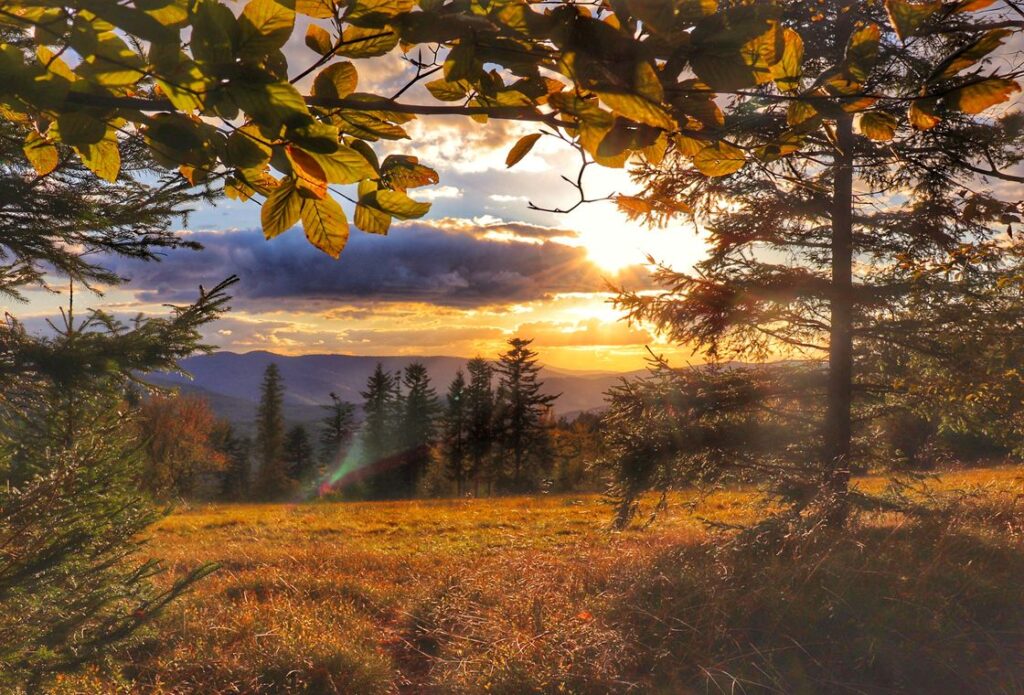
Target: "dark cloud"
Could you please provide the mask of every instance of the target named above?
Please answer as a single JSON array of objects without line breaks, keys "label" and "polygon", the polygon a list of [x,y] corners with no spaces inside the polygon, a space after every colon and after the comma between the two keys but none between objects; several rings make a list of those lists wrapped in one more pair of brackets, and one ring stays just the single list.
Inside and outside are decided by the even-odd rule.
[{"label": "dark cloud", "polygon": [[[230,274],[237,274],[242,280],[234,292],[236,307],[260,310],[318,310],[344,302],[387,301],[425,302],[445,306],[470,307],[540,300],[559,293],[603,291],[607,287],[602,272],[589,263],[585,250],[545,239],[534,225],[510,224],[495,226],[518,237],[532,237],[531,243],[483,238],[480,226],[467,226],[465,221],[445,220],[399,226],[384,238],[355,231],[338,262],[312,248],[298,227],[269,242],[258,231],[196,232],[192,237],[206,248],[198,252],[171,252],[161,263],[141,263],[112,259],[116,271],[132,279],[129,287],[141,301],[177,302],[191,300],[199,283],[208,287]],[[634,285],[646,275],[637,268],[627,283]]]}]

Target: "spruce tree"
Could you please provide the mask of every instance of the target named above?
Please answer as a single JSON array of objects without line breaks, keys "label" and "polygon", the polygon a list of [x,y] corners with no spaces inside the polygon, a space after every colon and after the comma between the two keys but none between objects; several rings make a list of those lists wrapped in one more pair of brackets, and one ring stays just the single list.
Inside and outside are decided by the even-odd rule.
[{"label": "spruce tree", "polygon": [[328,412],[321,421],[319,438],[321,465],[328,467],[335,466],[340,463],[340,457],[347,448],[355,431],[355,405],[341,400],[333,391],[330,395],[331,403],[322,407]]},{"label": "spruce tree", "polygon": [[283,449],[286,474],[290,480],[302,483],[309,483],[316,475],[316,460],[315,451],[307,430],[303,425],[295,425],[286,432]]},{"label": "spruce tree", "polygon": [[443,421],[443,433],[442,440],[445,468],[448,476],[456,485],[456,490],[459,497],[463,494],[467,477],[469,419],[468,386],[461,368],[450,384],[446,398],[446,405]]},{"label": "spruce tree", "polygon": [[537,362],[538,354],[529,348],[533,341],[519,338],[513,338],[508,341],[510,348],[500,356],[497,368],[499,379],[497,414],[497,434],[502,451],[502,460],[505,468],[502,472],[512,490],[519,492],[526,490],[537,483],[536,476],[543,463],[542,455],[547,451],[545,419],[558,395],[542,394],[543,382],[539,380],[540,367]]},{"label": "spruce tree", "polygon": [[250,438],[239,436],[230,422],[222,421],[219,426],[215,438],[215,445],[227,460],[227,464],[221,476],[220,485],[220,496],[225,499],[234,500],[246,499],[250,493],[250,478],[251,458],[253,445]]},{"label": "spruce tree", "polygon": [[495,427],[495,397],[493,383],[494,369],[491,363],[481,357],[475,357],[468,362],[467,367],[470,379],[467,389],[467,424],[466,446],[468,459],[467,478],[474,481],[474,485],[478,492],[479,480],[486,471],[494,449]]},{"label": "spruce tree", "polygon": [[[993,53],[1014,34],[1015,23],[1002,22],[998,14],[972,11],[990,3],[914,4],[901,1],[831,0],[821,3],[781,2],[771,7],[782,30],[795,37],[789,82],[769,81],[735,95],[727,116],[717,111],[704,130],[725,141],[740,159],[752,154],[755,165],[715,169],[693,153],[700,145],[683,136],[660,165],[645,164],[635,174],[647,188],[646,202],[672,201],[676,212],[691,212],[707,231],[709,255],[689,273],[662,267],[654,276],[664,293],[621,293],[618,302],[636,320],[648,322],[672,338],[715,359],[761,360],[781,355],[821,364],[820,379],[792,397],[804,401],[792,431],[804,432],[797,419],[809,416],[817,422],[816,431],[781,454],[793,463],[813,461],[815,472],[797,485],[796,508],[817,510],[837,524],[847,515],[850,472],[860,455],[855,438],[880,391],[900,390],[899,380],[877,382],[864,359],[890,345],[918,354],[928,353],[931,331],[948,326],[938,306],[970,293],[974,280],[1003,273],[1006,281],[1017,282],[1000,247],[1016,244],[1002,232],[1020,219],[1019,187],[994,185],[1000,181],[1022,183],[1014,168],[1024,158],[1024,118],[1019,113],[999,114],[986,111],[1019,89],[1013,57],[992,61]],[[635,208],[653,222],[659,215]],[[806,486],[816,487],[818,495],[806,496]],[[778,490],[795,488],[791,478]]]},{"label": "spruce tree", "polygon": [[393,428],[395,420],[394,406],[395,392],[394,375],[384,369],[382,364],[378,363],[374,371],[368,379],[365,391],[360,394],[363,399],[364,421],[360,436],[362,448],[362,465],[368,469],[370,477],[370,493],[376,497],[387,497],[393,495],[393,474],[388,457],[395,453],[397,444]]},{"label": "spruce tree", "polygon": [[405,389],[401,430],[403,449],[403,460],[398,477],[398,495],[410,497],[415,494],[417,484],[429,467],[433,459],[431,448],[436,436],[437,422],[441,409],[435,389],[431,385],[426,368],[422,363],[414,362],[405,367],[403,378]]},{"label": "spruce tree", "polygon": [[276,364],[272,363],[266,367],[261,388],[261,396],[257,412],[256,454],[259,467],[257,475],[257,495],[263,499],[276,499],[287,493],[289,485],[285,461],[285,422],[283,412],[283,402],[284,388],[279,369]]}]

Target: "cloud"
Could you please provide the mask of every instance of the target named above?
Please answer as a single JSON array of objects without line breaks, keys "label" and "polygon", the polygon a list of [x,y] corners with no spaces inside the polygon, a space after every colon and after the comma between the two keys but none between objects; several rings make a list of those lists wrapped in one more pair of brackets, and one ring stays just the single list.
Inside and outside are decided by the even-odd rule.
[{"label": "cloud", "polygon": [[234,290],[236,307],[252,311],[321,311],[342,303],[378,302],[417,302],[465,308],[536,301],[569,292],[599,292],[607,289],[603,273],[588,260],[585,249],[556,242],[553,230],[531,224],[490,222],[481,226],[456,219],[398,225],[387,238],[354,231],[340,261],[333,260],[311,247],[297,227],[268,243],[258,231],[193,232],[190,237],[204,246],[203,252],[170,252],[161,263],[143,263],[121,259],[109,259],[115,270],[133,280],[128,287],[141,302],[172,302],[192,299],[199,284],[209,286],[233,273],[242,280]]},{"label": "cloud", "polygon": [[537,343],[549,347],[609,346],[645,345],[653,342],[653,337],[646,331],[632,326],[625,322],[607,322],[594,318],[574,323],[558,322],[534,322],[520,325],[517,332],[520,337],[534,338]]}]

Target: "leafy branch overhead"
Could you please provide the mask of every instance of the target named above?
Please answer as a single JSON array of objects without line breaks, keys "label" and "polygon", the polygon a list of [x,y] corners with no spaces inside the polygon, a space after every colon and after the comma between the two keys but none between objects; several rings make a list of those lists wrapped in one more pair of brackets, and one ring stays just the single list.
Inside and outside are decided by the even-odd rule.
[{"label": "leafy branch overhead", "polygon": [[[885,0],[889,25],[860,21],[842,58],[812,83],[803,78],[804,49],[800,23],[789,21],[785,1],[640,0],[582,5],[505,0],[250,0],[237,14],[219,0],[135,0],[131,2],[18,0],[0,5],[0,20],[9,43],[0,44],[0,102],[3,118],[31,126],[24,152],[41,176],[56,167],[61,146],[72,149],[97,176],[112,182],[121,170],[119,144],[127,135],[141,134],[159,162],[196,184],[220,181],[228,197],[263,200],[262,224],[269,239],[301,221],[311,244],[337,257],[349,235],[349,223],[334,194],[355,203],[354,225],[370,233],[386,233],[392,220],[422,217],[430,207],[411,198],[408,190],[438,182],[437,173],[413,157],[392,153],[381,161],[371,143],[408,139],[404,125],[418,116],[461,114],[482,122],[496,118],[536,123],[556,131],[598,164],[618,168],[638,159],[657,165],[669,154],[686,159],[701,176],[728,176],[758,160],[772,161],[803,148],[812,132],[827,132],[838,114],[857,114],[859,134],[885,143],[899,133],[933,129],[953,115],[974,115],[1005,102],[1020,90],[1015,73],[999,74],[989,64],[992,55],[1021,27],[1021,21],[990,22],[983,17],[995,0],[930,1]],[[890,43],[940,39],[948,33],[957,37],[940,64],[920,66],[921,80],[898,93],[875,93],[871,77],[880,53]],[[418,103],[359,91],[359,61],[376,58],[399,51],[417,70],[409,85],[422,81],[434,103]],[[787,127],[752,149],[729,142],[729,120],[785,103]],[[282,49],[296,31],[297,14],[312,20],[304,37],[312,65],[290,66]],[[527,155],[537,139],[536,133],[517,141],[506,161],[510,167]],[[847,1],[842,11],[854,14],[870,0]],[[622,199],[636,214],[637,199]],[[308,94],[298,90],[312,76]]]}]

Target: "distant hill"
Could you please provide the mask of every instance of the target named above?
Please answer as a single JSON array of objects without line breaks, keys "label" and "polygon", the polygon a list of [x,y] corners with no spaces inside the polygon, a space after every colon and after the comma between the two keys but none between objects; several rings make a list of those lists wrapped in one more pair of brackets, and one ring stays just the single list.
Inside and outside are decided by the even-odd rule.
[{"label": "distant hill", "polygon": [[[323,416],[319,406],[329,401],[329,393],[334,392],[343,400],[358,403],[362,400],[359,394],[378,362],[390,371],[398,371],[414,360],[424,364],[439,395],[443,395],[458,369],[465,367],[467,359],[454,357],[412,357],[400,356],[370,357],[343,355],[284,356],[264,351],[245,353],[220,352],[188,358],[180,364],[193,378],[168,373],[150,375],[150,380],[159,385],[180,387],[182,391],[206,397],[218,415],[244,428],[253,422],[264,370],[272,362],[279,366],[286,388],[285,397],[286,413],[290,422],[307,424]],[[574,372],[545,366],[542,372],[546,393],[562,394],[555,404],[556,414],[570,415],[603,407],[603,394],[625,374],[593,372]]]}]

